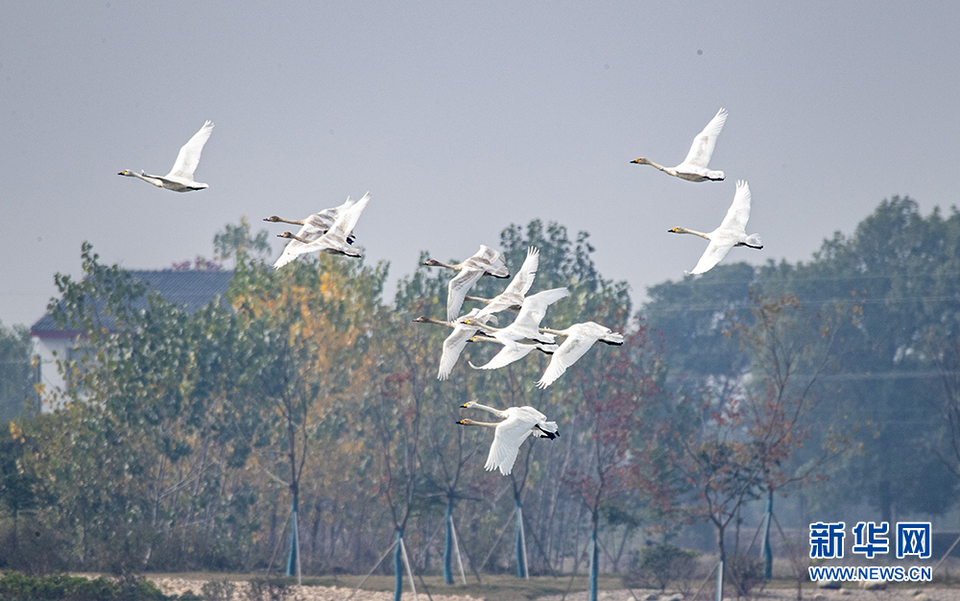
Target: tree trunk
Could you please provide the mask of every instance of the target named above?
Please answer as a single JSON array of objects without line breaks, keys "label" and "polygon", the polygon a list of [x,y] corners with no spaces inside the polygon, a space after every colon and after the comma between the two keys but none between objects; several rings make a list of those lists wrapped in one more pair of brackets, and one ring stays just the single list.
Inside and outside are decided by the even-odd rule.
[{"label": "tree trunk", "polygon": [[591,538],[591,544],[592,548],[591,553],[589,584],[589,601],[597,601],[598,589],[598,576],[599,568],[598,561],[599,557],[597,539],[599,516],[598,512],[595,508],[592,513]]},{"label": "tree trunk", "polygon": [[515,542],[517,574],[519,578],[526,578],[527,574],[526,555],[524,546],[524,542],[522,519],[522,505],[520,501],[519,496],[515,496],[516,512],[517,521]]},{"label": "tree trunk", "polygon": [[452,525],[452,517],[453,501],[452,497],[448,497],[445,518],[445,546],[443,558],[443,572],[445,584],[450,585],[454,584],[451,566],[453,541]]},{"label": "tree trunk", "polygon": [[298,495],[295,487],[291,487],[293,493],[291,515],[291,530],[290,547],[287,564],[286,575],[291,576],[295,575],[300,576],[298,568],[299,560],[298,520]]},{"label": "tree trunk", "polygon": [[717,537],[719,557],[717,569],[717,577],[715,601],[723,601],[724,576],[725,560],[724,527],[718,525],[717,530]]},{"label": "tree trunk", "polygon": [[18,520],[19,514],[18,507],[13,507],[13,526],[12,547],[14,552],[14,556],[18,554],[19,541],[18,540]]},{"label": "tree trunk", "polygon": [[770,543],[770,524],[772,520],[773,498],[773,488],[771,487],[768,492],[768,495],[764,525],[763,542],[764,574],[764,580],[772,580],[772,566],[773,560],[772,551]]}]

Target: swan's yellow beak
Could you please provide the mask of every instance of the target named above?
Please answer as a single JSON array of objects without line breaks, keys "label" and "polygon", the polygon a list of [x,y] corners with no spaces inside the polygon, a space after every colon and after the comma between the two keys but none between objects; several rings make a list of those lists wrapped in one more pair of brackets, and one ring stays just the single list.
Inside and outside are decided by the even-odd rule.
[{"label": "swan's yellow beak", "polygon": [[464,403],[464,404],[459,407],[461,408],[469,408],[469,401],[468,403]]},{"label": "swan's yellow beak", "polygon": [[456,422],[457,424],[461,425],[465,425],[464,422],[464,420],[460,420]]}]

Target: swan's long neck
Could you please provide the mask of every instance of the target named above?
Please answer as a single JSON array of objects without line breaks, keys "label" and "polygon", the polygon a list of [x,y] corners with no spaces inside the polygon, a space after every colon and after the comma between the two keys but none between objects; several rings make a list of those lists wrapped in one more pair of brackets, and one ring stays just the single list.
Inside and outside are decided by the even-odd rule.
[{"label": "swan's long neck", "polygon": [[436,319],[431,317],[422,316],[413,320],[414,322],[421,323],[429,323],[439,325],[443,325],[449,327],[454,327],[454,324],[446,321]]},{"label": "swan's long neck", "polygon": [[306,223],[302,220],[293,220],[285,219],[277,216],[273,216],[267,220],[274,222],[281,222],[289,224],[302,226]]},{"label": "swan's long neck", "polygon": [[455,270],[461,270],[463,265],[458,264],[454,265],[448,264],[431,258],[429,264],[425,263],[427,266],[442,267]]},{"label": "swan's long neck", "polygon": [[131,177],[135,177],[153,185],[159,187],[163,187],[163,183],[160,179],[146,174],[142,172],[138,173],[128,170],[123,171],[118,174],[121,175]]},{"label": "swan's long neck", "polygon": [[305,244],[311,242],[295,234],[288,232],[286,232],[290,235],[286,236],[284,236],[297,241],[298,241]]},{"label": "swan's long neck", "polygon": [[645,158],[638,158],[631,163],[649,165],[659,170],[672,175],[677,175],[675,170],[656,163]]},{"label": "swan's long neck", "polygon": [[474,408],[483,410],[502,418],[506,417],[502,411],[492,407],[484,405],[479,403],[475,402],[471,403],[469,408]]},{"label": "swan's long neck", "polygon": [[499,425],[498,423],[482,422],[476,421],[469,419],[463,419],[455,423],[467,426],[479,426],[484,427],[495,428]]},{"label": "swan's long neck", "polygon": [[483,298],[470,295],[465,295],[465,299],[468,300],[476,301],[481,302],[485,304],[489,304],[492,300],[492,299]]},{"label": "swan's long neck", "polygon": [[471,341],[489,342],[500,343],[500,341],[495,338],[482,334],[475,334],[471,339]]},{"label": "swan's long neck", "polygon": [[487,334],[500,332],[504,328],[499,328],[492,326],[490,326],[475,319],[470,318],[464,321],[465,325],[467,325],[475,327]]},{"label": "swan's long neck", "polygon": [[549,328],[539,327],[539,331],[543,333],[547,333],[555,335],[564,336],[568,336],[570,333],[565,330],[557,330]]},{"label": "swan's long neck", "polygon": [[706,233],[681,227],[677,227],[670,231],[674,233],[682,233],[695,235],[706,239],[710,240],[710,238]]}]

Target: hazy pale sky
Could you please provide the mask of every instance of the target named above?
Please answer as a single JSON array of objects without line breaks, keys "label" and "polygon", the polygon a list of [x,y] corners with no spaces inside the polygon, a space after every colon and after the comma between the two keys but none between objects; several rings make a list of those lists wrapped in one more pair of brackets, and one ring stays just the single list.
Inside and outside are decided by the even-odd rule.
[{"label": "hazy pale sky", "polygon": [[[954,2],[291,2],[110,2],[4,2],[0,12],[0,322],[30,324],[44,314],[56,271],[79,275],[81,242],[90,241],[103,262],[133,269],[161,269],[199,254],[211,257],[214,233],[244,216],[275,234],[283,229],[259,220],[271,214],[297,219],[370,190],[373,197],[356,230],[367,260],[390,260],[391,281],[414,270],[420,249],[443,259],[463,259],[483,244],[497,246],[503,227],[537,218],[590,232],[602,275],[629,282],[638,301],[649,285],[683,277],[702,253],[705,241],[666,233],[673,225],[708,231],[718,225],[733,197],[737,178],[749,180],[754,206],[747,232],[762,234],[764,250],[733,249],[724,262],[805,261],[835,229],[848,233],[886,197],[910,194],[925,211],[956,204],[955,172],[960,161],[960,3]],[[693,137],[722,106],[730,111],[710,166],[726,172],[726,182],[689,183],[628,161],[641,156],[672,167],[684,158]],[[181,146],[208,118],[217,124],[195,176],[208,190],[179,194],[116,175],[123,169],[165,174]]]}]

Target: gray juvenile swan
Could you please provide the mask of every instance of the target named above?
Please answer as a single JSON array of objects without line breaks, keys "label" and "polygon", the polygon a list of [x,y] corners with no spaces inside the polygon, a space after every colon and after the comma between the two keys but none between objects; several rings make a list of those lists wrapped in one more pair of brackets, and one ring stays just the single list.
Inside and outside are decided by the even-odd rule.
[{"label": "gray juvenile swan", "polygon": [[[295,238],[291,238],[281,255],[273,265],[276,270],[294,260],[301,253],[297,252],[300,246],[319,238],[330,230],[340,214],[357,202],[348,196],[344,203],[336,207],[324,209],[301,220],[293,220],[285,219],[275,215],[263,219],[263,221],[285,223],[302,226],[297,232]],[[352,245],[355,241],[355,237],[352,231],[346,237],[347,243]]]},{"label": "gray juvenile swan", "polygon": [[212,122],[207,120],[197,133],[192,136],[181,148],[173,167],[167,175],[162,176],[146,174],[141,170],[139,174],[128,170],[120,171],[118,175],[138,178],[155,186],[178,192],[185,192],[209,188],[208,184],[195,181],[193,175],[198,166],[203,148],[210,136],[214,126]]},{"label": "gray juvenile swan", "polygon": [[488,300],[480,300],[487,305],[480,310],[480,315],[490,315],[508,309],[515,309],[519,311],[523,303],[524,298],[534,281],[539,264],[539,252],[537,248],[529,247],[527,255],[522,265],[504,291],[492,299]]},{"label": "gray juvenile swan", "polygon": [[296,235],[286,231],[277,236],[281,237],[296,240],[303,244],[290,251],[296,255],[306,254],[314,252],[324,252],[332,254],[339,254],[351,257],[361,257],[360,253],[349,246],[347,240],[349,233],[353,231],[359,218],[370,199],[370,194],[368,191],[361,199],[351,204],[340,212],[328,231],[321,236],[311,241],[300,238]]},{"label": "gray juvenile swan", "polygon": [[453,322],[457,317],[467,291],[484,275],[489,275],[499,278],[509,278],[510,274],[504,263],[503,254],[481,244],[479,251],[459,264],[448,264],[432,259],[427,259],[422,265],[448,268],[460,272],[448,284],[447,311],[447,320]]}]

